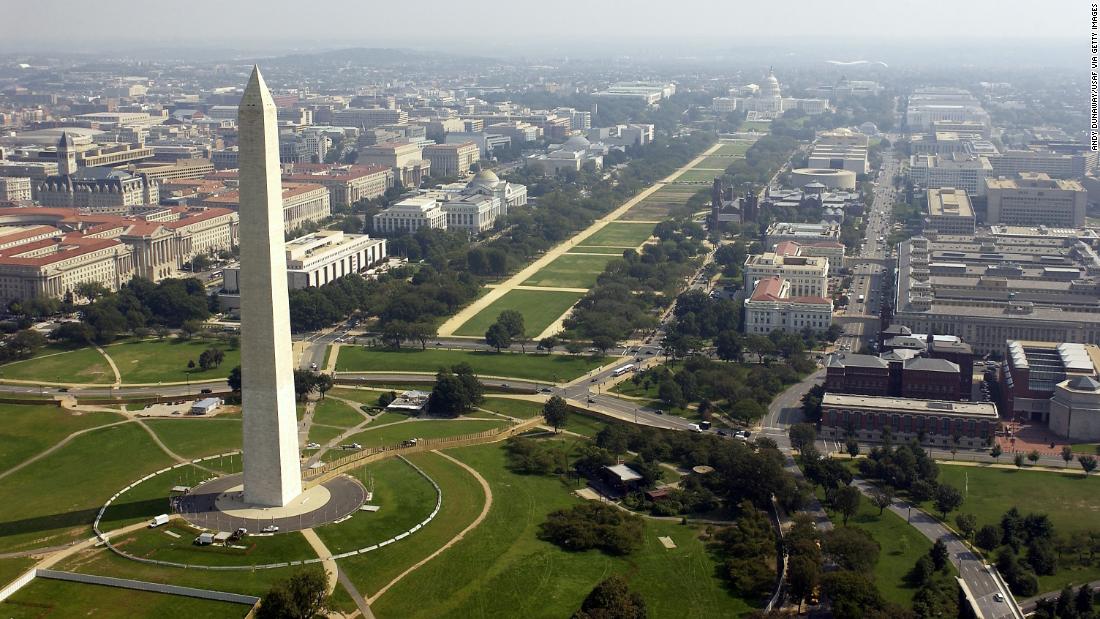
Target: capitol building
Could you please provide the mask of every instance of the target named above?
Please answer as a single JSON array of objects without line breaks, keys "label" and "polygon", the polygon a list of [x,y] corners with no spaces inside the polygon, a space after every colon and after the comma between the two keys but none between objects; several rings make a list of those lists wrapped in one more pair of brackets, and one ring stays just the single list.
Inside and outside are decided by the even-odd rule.
[{"label": "capitol building", "polygon": [[803,99],[782,96],[780,85],[773,71],[769,69],[768,73],[761,85],[749,84],[737,89],[731,89],[729,97],[717,97],[712,102],[712,109],[719,112],[727,112],[739,109],[746,111],[746,121],[769,121],[779,117],[784,113],[791,110],[800,110],[809,115],[823,114],[828,108],[828,100],[819,98]]}]

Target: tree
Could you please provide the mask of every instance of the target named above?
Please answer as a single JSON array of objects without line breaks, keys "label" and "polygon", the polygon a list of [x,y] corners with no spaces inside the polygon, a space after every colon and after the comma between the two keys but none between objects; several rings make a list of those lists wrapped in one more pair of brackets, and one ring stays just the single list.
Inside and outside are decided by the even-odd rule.
[{"label": "tree", "polygon": [[936,509],[941,512],[943,518],[946,519],[948,513],[958,508],[963,502],[963,496],[957,489],[947,484],[940,484],[936,490],[934,498]]},{"label": "tree", "polygon": [[242,387],[241,376],[241,366],[237,365],[231,370],[227,379],[228,385],[233,392],[240,392]]},{"label": "tree", "polygon": [[333,388],[334,384],[334,380],[332,375],[322,373],[315,376],[315,388],[320,394],[323,400],[327,391]]},{"label": "tree", "polygon": [[911,483],[909,490],[909,496],[911,500],[918,503],[926,501],[933,500],[936,491],[936,487],[935,483],[924,479],[919,479]]},{"label": "tree", "polygon": [[823,536],[822,551],[842,568],[865,573],[872,573],[879,557],[880,546],[865,529],[854,527],[841,527],[830,530]]},{"label": "tree", "polygon": [[472,409],[482,401],[484,389],[468,364],[458,364],[449,369],[441,369],[436,376],[436,382],[429,397],[428,408],[433,414],[450,417],[455,417],[468,410]]},{"label": "tree", "polygon": [[503,349],[510,347],[512,343],[512,338],[506,327],[499,322],[496,322],[489,327],[485,334],[485,340],[486,344],[495,348],[499,354]]},{"label": "tree", "polygon": [[796,555],[791,558],[788,568],[788,583],[791,596],[798,602],[800,614],[802,602],[811,600],[814,591],[819,585],[821,574],[820,563],[810,557],[802,555]]},{"label": "tree", "polygon": [[911,586],[920,587],[930,581],[936,569],[932,559],[928,554],[922,554],[906,576],[906,580]]},{"label": "tree", "polygon": [[849,437],[846,441],[846,449],[849,455],[853,458],[857,457],[860,452],[860,446],[857,440],[853,437]]},{"label": "tree", "polygon": [[1068,444],[1062,447],[1060,454],[1065,463],[1064,466],[1068,467],[1068,464],[1072,461],[1074,457],[1074,453],[1072,449]]},{"label": "tree", "polygon": [[601,355],[607,354],[607,351],[615,347],[616,343],[614,339],[605,335],[598,335],[592,339],[592,346],[598,350]]},{"label": "tree", "polygon": [[1021,453],[1016,453],[1014,457],[1014,463],[1017,468],[1021,468],[1024,466],[1025,456]]},{"label": "tree", "polygon": [[857,572],[845,570],[839,570],[825,574],[822,578],[822,588],[832,602],[832,608],[833,616],[837,619],[862,619],[872,614],[883,607],[884,602],[873,581],[866,575]]},{"label": "tree", "polygon": [[684,396],[680,385],[675,381],[671,379],[661,380],[658,389],[658,396],[660,400],[669,406],[675,408],[681,408],[684,404]]},{"label": "tree", "polygon": [[296,369],[293,372],[294,389],[297,399],[302,400],[315,390],[317,385],[316,380],[316,374],[308,370]]},{"label": "tree", "polygon": [[845,486],[836,491],[833,501],[835,507],[843,516],[843,522],[846,527],[849,518],[853,515],[858,512],[861,498],[861,494],[857,487],[851,486]]},{"label": "tree", "polygon": [[1080,455],[1077,459],[1086,477],[1097,467],[1097,460],[1094,456],[1088,455]]},{"label": "tree", "polygon": [[975,534],[975,530],[977,526],[977,519],[975,515],[971,514],[959,513],[955,519],[957,527],[966,539],[970,539]]},{"label": "tree", "polygon": [[413,322],[407,326],[407,334],[409,338],[421,342],[422,350],[426,350],[426,342],[433,337],[435,330],[430,323],[422,322]]},{"label": "tree", "polygon": [[799,452],[803,452],[807,446],[812,446],[816,440],[816,430],[812,424],[804,423],[799,423],[791,425],[788,432],[792,448],[797,449]]},{"label": "tree", "polygon": [[996,459],[999,459],[1000,455],[1002,455],[1003,451],[999,443],[995,443],[990,451],[990,455]]},{"label": "tree", "polygon": [[894,489],[888,486],[883,486],[875,489],[870,496],[872,504],[879,508],[880,512],[879,515],[881,516],[886,508],[892,504],[894,497]]},{"label": "tree", "polygon": [[647,615],[646,604],[643,597],[638,593],[630,590],[626,582],[621,576],[613,575],[598,584],[586,597],[578,611],[572,615],[572,619],[646,619]]},{"label": "tree", "polygon": [[180,329],[185,338],[190,338],[203,329],[203,323],[199,320],[192,319],[183,321],[180,327]]},{"label": "tree", "polygon": [[46,345],[47,341],[46,337],[37,331],[25,329],[18,332],[11,338],[7,341],[7,346],[13,357],[21,359],[30,357],[39,349]]},{"label": "tree", "polygon": [[1027,455],[1027,459],[1034,465],[1040,459],[1040,455],[1038,451],[1033,449]]},{"label": "tree", "polygon": [[937,571],[941,571],[945,569],[948,563],[949,557],[949,552],[945,544],[942,539],[937,539],[930,550],[929,554]]},{"label": "tree", "polygon": [[521,338],[525,333],[525,329],[524,318],[522,314],[516,310],[504,310],[498,316],[496,322],[504,327],[513,339]]},{"label": "tree", "polygon": [[327,581],[324,571],[319,568],[298,571],[287,579],[276,582],[263,598],[256,614],[257,619],[312,619],[324,613],[328,606]]},{"label": "tree", "polygon": [[976,545],[985,550],[994,550],[999,546],[1003,535],[997,526],[988,524],[981,527],[976,534],[975,541]]},{"label": "tree", "polygon": [[1094,601],[1094,592],[1086,582],[1077,590],[1075,598],[1074,607],[1079,616],[1084,617],[1089,616],[1093,609]]},{"label": "tree", "polygon": [[539,341],[537,345],[538,349],[545,350],[548,354],[552,352],[555,347],[559,344],[558,338],[554,336],[548,336],[543,338]]},{"label": "tree", "polygon": [[716,340],[716,352],[719,358],[726,361],[740,361],[743,349],[742,338],[735,330],[727,330],[720,333]]},{"label": "tree", "polygon": [[559,396],[554,395],[549,398],[543,407],[543,415],[546,421],[557,431],[566,424],[569,413],[569,407],[565,400]]},{"label": "tree", "polygon": [[193,370],[196,366],[195,360],[191,359],[189,360],[188,361],[187,366],[188,370]]}]

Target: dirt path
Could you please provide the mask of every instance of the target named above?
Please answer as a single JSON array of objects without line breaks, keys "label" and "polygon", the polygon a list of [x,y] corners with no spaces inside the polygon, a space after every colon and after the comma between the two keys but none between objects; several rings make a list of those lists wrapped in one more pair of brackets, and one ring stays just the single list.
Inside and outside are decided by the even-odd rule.
[{"label": "dirt path", "polygon": [[485,497],[485,501],[481,513],[465,528],[454,537],[434,552],[410,567],[393,579],[368,599],[368,603],[373,603],[392,587],[405,577],[442,553],[460,541],[471,531],[478,527],[486,518],[491,508],[493,501],[492,491],[487,481],[478,471],[461,461],[447,454],[437,451],[431,451],[433,453],[453,462],[464,469],[476,479],[482,487]]},{"label": "dirt path", "polygon": [[103,348],[97,345],[94,345],[95,350],[103,356],[114,374],[114,379],[113,386],[118,388],[121,384],[121,375],[119,370],[113,359],[110,356]]},{"label": "dirt path", "polygon": [[463,324],[497,300],[509,291],[531,278],[534,274],[577,245],[583,245],[583,241],[620,217],[630,209],[682,174],[696,165],[721,146],[717,143],[710,148],[662,180],[655,183],[572,237],[568,240],[552,248],[540,257],[483,296],[461,310],[442,324],[437,332],[440,337],[449,337]]},{"label": "dirt path", "polygon": [[68,444],[70,441],[79,436],[92,431],[133,422],[133,418],[125,420],[85,429],[72,433],[51,447],[20,463],[7,470],[0,473],[0,479],[5,477],[49,455]]}]

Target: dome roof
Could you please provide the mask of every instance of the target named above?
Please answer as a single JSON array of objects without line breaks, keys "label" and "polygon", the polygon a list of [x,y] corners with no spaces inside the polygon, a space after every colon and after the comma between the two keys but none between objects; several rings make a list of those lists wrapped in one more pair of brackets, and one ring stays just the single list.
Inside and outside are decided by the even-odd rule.
[{"label": "dome roof", "polygon": [[584,137],[579,135],[571,137],[563,144],[562,148],[569,150],[587,150],[592,144]]},{"label": "dome roof", "polygon": [[471,184],[476,184],[489,186],[493,186],[500,182],[500,180],[494,172],[490,170],[482,170],[475,175],[471,181]]},{"label": "dome roof", "polygon": [[762,85],[759,92],[759,96],[764,97],[780,97],[780,89],[778,81],[773,72],[770,70]]}]

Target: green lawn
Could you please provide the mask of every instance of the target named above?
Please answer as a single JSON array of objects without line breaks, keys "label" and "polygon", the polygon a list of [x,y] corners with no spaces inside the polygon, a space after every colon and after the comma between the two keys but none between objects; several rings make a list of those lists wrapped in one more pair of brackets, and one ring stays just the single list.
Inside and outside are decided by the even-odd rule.
[{"label": "green lawn", "polygon": [[242,423],[240,417],[227,417],[223,418],[219,416],[207,419],[150,419],[144,421],[174,453],[191,459],[239,450],[242,446]]},{"label": "green lawn", "polygon": [[334,554],[359,549],[389,539],[410,529],[429,515],[435,506],[436,494],[434,487],[421,475],[405,462],[397,458],[388,458],[368,465],[350,473],[367,486],[373,477],[374,489],[373,499],[368,503],[382,507],[377,513],[358,511],[348,520],[338,524],[329,524],[316,529],[317,533]]},{"label": "green lawn", "polygon": [[[965,493],[965,501],[958,511],[977,515],[978,527],[988,524],[997,524],[1005,511],[1016,505],[1022,513],[1037,512],[1046,513],[1055,528],[1056,535],[1066,535],[1080,531],[1097,531],[1096,519],[1100,511],[1100,479],[1084,479],[1080,468],[1074,463],[1065,474],[1057,473],[1009,469],[940,465],[939,481],[952,485]],[[1063,559],[1055,576],[1039,576],[1040,591],[1055,591],[1070,583],[1078,583],[1100,579],[1100,566],[1084,567],[1069,565]],[[949,519],[954,527],[954,515],[949,515]]]},{"label": "green lawn", "polygon": [[[170,340],[147,340],[110,346],[105,349],[118,367],[124,383],[185,382],[189,377],[192,382],[226,377],[232,368],[240,364],[238,349],[229,348],[226,343],[217,341],[168,339]],[[224,351],[225,358],[219,367],[204,371],[197,367],[200,354],[208,348],[218,348]],[[196,361],[196,369],[188,371],[188,360]]]},{"label": "green lawn", "polygon": [[481,408],[514,417],[525,419],[541,415],[543,406],[541,403],[535,401],[495,397],[487,397],[480,407]]},{"label": "green lawn", "polygon": [[765,133],[770,131],[771,123],[767,121],[743,121],[739,130],[744,131],[750,131],[754,130],[758,132],[763,132]]},{"label": "green lawn", "polygon": [[[743,156],[752,145],[752,143],[747,141],[742,141],[736,142],[723,143],[714,154],[719,155],[726,155]],[[763,124],[768,125],[768,123]]]},{"label": "green lawn", "polygon": [[538,271],[529,279],[522,284],[532,286],[575,288],[589,288],[594,285],[598,276],[602,273],[606,266],[616,256],[607,256],[575,255],[567,254],[560,256]]},{"label": "green lawn", "polygon": [[330,441],[344,433],[347,429],[314,424],[310,426],[308,437],[308,441],[317,443],[323,446],[330,442]]},{"label": "green lawn", "polygon": [[[60,544],[89,535],[95,514],[104,501],[117,491],[141,476],[171,464],[171,460],[153,442],[149,435],[134,423],[91,431],[74,439],[64,447],[7,477],[0,479],[0,496],[5,497],[0,503],[0,551],[12,551]],[[144,505],[122,505],[119,511],[120,515],[144,509]]]},{"label": "green lawn", "polygon": [[741,157],[719,156],[710,156],[703,160],[696,169],[715,169],[724,170],[736,160]]},{"label": "green lawn", "polygon": [[494,302],[461,325],[456,331],[456,335],[482,337],[490,326],[504,310],[517,310],[523,315],[526,335],[532,338],[536,337],[548,326],[560,317],[582,297],[583,293],[552,291],[522,290],[510,290]]},{"label": "green lawn", "polygon": [[342,388],[335,388],[326,393],[329,395],[357,402],[362,405],[370,407],[377,406],[379,396],[383,393],[390,391],[390,389],[364,389]]},{"label": "green lawn", "polygon": [[0,404],[0,471],[4,471],[58,443],[71,433],[92,427],[124,420],[121,415],[107,412],[90,412],[76,413],[51,405],[20,405]]},{"label": "green lawn", "polygon": [[572,411],[562,429],[589,437],[593,437],[606,427],[612,423],[593,416],[584,415]]},{"label": "green lawn", "polygon": [[0,588],[2,588],[32,567],[38,560],[28,557],[11,558],[0,559]]},{"label": "green lawn", "polygon": [[6,618],[18,619],[25,618],[94,616],[100,618],[156,617],[160,619],[190,619],[244,617],[250,610],[250,606],[159,593],[122,589],[111,587],[37,578],[0,605],[0,613]]},{"label": "green lawn", "polygon": [[654,229],[652,224],[621,222],[611,222],[581,242],[587,246],[607,246],[623,248],[632,248],[636,247],[651,237]]},{"label": "green lawn", "polygon": [[[345,439],[343,443],[359,443],[365,448],[397,445],[402,441],[413,438],[435,438],[456,436],[484,431],[493,428],[506,427],[509,423],[505,420],[479,420],[472,421],[452,420],[440,420],[410,421],[373,429],[369,426],[364,430]],[[332,461],[348,454],[340,450],[332,450],[323,456],[324,461]]]},{"label": "green lawn", "polygon": [[722,174],[723,170],[706,170],[690,169],[678,176],[675,180],[677,182],[704,182],[708,183],[712,182],[714,178]]},{"label": "green lawn", "polygon": [[[248,536],[236,544],[246,548],[240,549],[218,545],[198,546],[192,542],[200,531],[181,521],[173,521],[167,525],[153,529],[143,528],[113,541],[128,552],[139,557],[190,564],[218,566],[235,565],[259,565],[314,558],[316,554],[300,532],[289,532],[268,537]],[[177,534],[179,538],[168,535],[168,531]]]},{"label": "green lawn", "polygon": [[[880,555],[874,570],[875,583],[886,599],[909,609],[916,590],[905,583],[904,577],[914,565],[921,555],[928,553],[932,546],[931,542],[902,518],[887,510],[880,517],[879,510],[865,497],[861,497],[860,510],[849,519],[848,526],[863,528],[880,544]],[[840,514],[829,511],[829,515],[835,526],[842,526],[843,519]]]},{"label": "green lawn", "polygon": [[1076,453],[1095,455],[1100,454],[1100,443],[1078,443],[1071,446],[1072,450]]},{"label": "green lawn", "polygon": [[313,419],[313,422],[332,426],[351,427],[359,424],[367,420],[366,416],[360,413],[352,406],[342,401],[326,397],[316,403]]},{"label": "green lawn", "polygon": [[57,346],[46,346],[39,355],[31,359],[13,362],[0,367],[0,379],[48,382],[110,384],[114,382],[114,375],[104,356],[93,348],[84,348],[73,350]]},{"label": "green lawn", "polygon": [[[439,514],[426,526],[403,540],[364,555],[339,560],[340,569],[346,572],[363,595],[370,596],[410,566],[429,555],[455,536],[477,517],[484,504],[484,494],[479,484],[468,472],[437,454],[421,453],[409,455],[409,459],[424,471],[440,486],[443,498]],[[348,599],[340,608],[345,610],[355,609]],[[383,516],[386,510],[384,506],[375,516]],[[445,553],[426,565],[430,565],[449,553]],[[457,574],[466,574],[466,570],[460,570]],[[398,614],[380,616],[402,616]]]},{"label": "green lawn", "polygon": [[617,247],[578,246],[575,246],[567,251],[568,254],[598,254],[612,256],[622,256],[624,249]]},{"label": "green lawn", "polygon": [[[672,523],[647,521],[644,547],[625,558],[610,557],[596,551],[566,552],[536,537],[537,529],[550,511],[578,503],[558,478],[513,474],[504,467],[504,451],[501,445],[486,445],[452,450],[450,454],[475,468],[490,482],[494,501],[486,521],[451,549],[404,578],[371,606],[379,617],[568,617],[597,583],[612,574],[621,574],[646,600],[650,617],[733,617],[752,610],[747,603],[731,594],[716,577],[716,565],[699,539],[700,529]],[[666,551],[656,537],[669,535],[678,547]]]},{"label": "green lawn", "polygon": [[[507,353],[440,349],[432,350],[404,349],[397,351],[360,347],[344,347],[340,349],[339,365],[342,371],[381,371],[434,373],[441,368],[468,362],[475,372],[482,375],[510,377],[543,381],[567,381],[572,380],[607,362],[609,358],[586,356]],[[430,389],[430,384],[425,384],[421,389]]]}]

